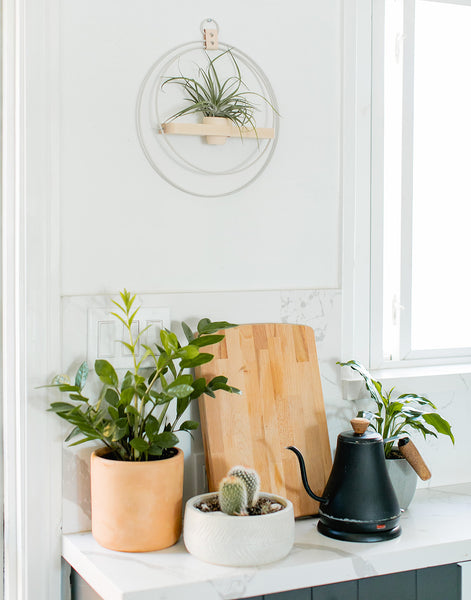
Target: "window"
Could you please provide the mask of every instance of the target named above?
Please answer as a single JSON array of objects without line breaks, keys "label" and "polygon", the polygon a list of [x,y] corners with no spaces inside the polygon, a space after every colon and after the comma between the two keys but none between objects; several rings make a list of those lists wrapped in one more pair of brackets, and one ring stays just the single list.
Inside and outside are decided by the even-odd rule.
[{"label": "window", "polygon": [[[355,34],[349,38],[346,13],[345,68],[355,68],[355,86],[344,76],[346,108],[352,103],[356,108],[356,130],[349,134],[348,113],[344,112],[346,137],[345,166],[353,155],[348,151],[349,135],[357,137],[362,127],[367,127],[359,100],[369,86],[371,94],[370,145],[355,140],[355,178],[349,180],[347,167],[343,187],[353,184],[356,190],[355,230],[344,250],[344,286],[347,290],[345,301],[354,304],[343,313],[351,316],[354,324],[347,333],[346,355],[353,354],[374,368],[389,366],[471,362],[471,275],[469,266],[471,259],[471,61],[471,0],[385,0],[372,2],[357,0]],[[362,344],[355,339],[368,318],[370,333],[368,344]],[[368,177],[370,184],[368,200],[360,198],[358,185]],[[345,275],[347,252],[357,255],[352,261],[354,276]],[[373,23],[370,39],[364,35],[368,23]],[[362,265],[359,258],[368,253],[368,266]],[[368,208],[369,223],[359,223]],[[355,65],[349,57],[353,47],[356,54]],[[370,50],[369,62],[360,63]],[[367,151],[371,161],[361,160]],[[351,283],[354,292],[347,292]]]}]

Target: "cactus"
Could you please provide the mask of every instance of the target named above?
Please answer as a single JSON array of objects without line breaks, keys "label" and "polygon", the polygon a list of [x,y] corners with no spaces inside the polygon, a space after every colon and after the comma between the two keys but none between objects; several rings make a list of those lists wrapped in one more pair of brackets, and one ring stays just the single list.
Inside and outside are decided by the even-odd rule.
[{"label": "cactus", "polygon": [[247,515],[247,490],[244,481],[238,477],[234,476],[230,476],[223,479],[220,484],[219,491],[219,501],[222,512],[231,515]]},{"label": "cactus", "polygon": [[250,507],[255,505],[258,499],[260,488],[260,478],[256,471],[253,469],[238,465],[231,468],[228,473],[228,477],[233,476],[240,478],[245,484],[247,491],[247,505]]}]

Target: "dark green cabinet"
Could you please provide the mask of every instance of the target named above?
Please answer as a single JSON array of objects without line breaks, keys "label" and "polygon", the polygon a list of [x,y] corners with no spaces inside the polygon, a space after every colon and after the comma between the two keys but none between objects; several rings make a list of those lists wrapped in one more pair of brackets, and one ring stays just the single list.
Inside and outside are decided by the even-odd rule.
[{"label": "dark green cabinet", "polygon": [[461,600],[461,576],[459,564],[450,564],[425,569],[410,571],[327,585],[284,592],[256,597],[250,600],[406,600]]}]

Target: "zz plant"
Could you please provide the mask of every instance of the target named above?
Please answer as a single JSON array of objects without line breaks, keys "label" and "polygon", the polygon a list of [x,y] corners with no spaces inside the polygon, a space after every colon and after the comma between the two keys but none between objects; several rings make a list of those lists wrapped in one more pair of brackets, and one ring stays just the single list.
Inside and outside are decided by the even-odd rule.
[{"label": "zz plant", "polygon": [[448,436],[454,445],[454,437],[449,423],[436,412],[436,407],[427,397],[411,393],[400,394],[396,399],[392,397],[393,388],[388,392],[384,390],[381,382],[374,380],[365,367],[356,361],[351,360],[345,363],[337,362],[341,366],[348,366],[358,373],[363,379],[367,389],[377,408],[376,412],[364,411],[359,411],[357,416],[367,418],[370,422],[370,426],[383,437],[383,440],[390,440],[385,443],[385,458],[392,457],[394,450],[394,440],[407,436],[412,429],[421,432],[425,439],[429,436],[439,437],[436,434],[442,434]]},{"label": "zz plant", "polygon": [[[116,369],[106,360],[95,360],[95,371],[102,385],[96,401],[90,400],[84,390],[89,370],[86,361],[81,364],[72,383],[63,375],[57,376],[49,387],[57,388],[62,394],[67,394],[71,402],[52,402],[49,409],[74,427],[65,441],[80,436],[71,446],[94,440],[100,440],[110,449],[112,458],[125,461],[146,461],[173,456],[173,448],[179,441],[176,433],[198,429],[198,423],[192,420],[180,421],[191,402],[204,394],[214,397],[217,389],[239,394],[240,390],[229,385],[226,377],[219,375],[208,381],[204,378],[196,378],[187,370],[209,362],[214,358],[212,354],[200,350],[206,346],[218,343],[225,337],[216,331],[236,326],[225,321],[213,322],[206,318],[199,321],[195,337],[187,324],[183,322],[182,327],[188,343],[182,347],[174,333],[164,328],[160,333],[161,344],[156,344],[155,348],[144,346],[144,354],[139,357],[138,344],[146,328],[134,337],[132,326],[140,307],[134,308],[135,296],[125,290],[120,293],[121,303],[113,301],[119,311],[111,314],[122,323],[129,336],[129,341],[120,341],[131,353],[134,366],[124,374],[120,382]],[[171,420],[166,417],[171,403],[176,403],[176,411]],[[144,368],[143,362],[150,357],[153,364],[152,368]]]}]

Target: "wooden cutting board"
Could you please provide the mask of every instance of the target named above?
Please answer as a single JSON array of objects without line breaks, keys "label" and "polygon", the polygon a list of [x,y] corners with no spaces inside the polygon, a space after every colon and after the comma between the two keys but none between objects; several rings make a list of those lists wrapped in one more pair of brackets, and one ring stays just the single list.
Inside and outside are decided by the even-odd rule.
[{"label": "wooden cutting board", "polygon": [[309,483],[314,492],[321,495],[331,469],[332,461],[313,329],[305,325],[283,324],[256,324],[240,326],[224,331],[226,337],[221,343],[208,347],[207,351],[214,354],[214,359],[198,369],[197,375],[210,379],[217,375],[227,375],[229,384],[242,390],[242,396],[219,391],[215,399],[203,395],[199,400],[201,424],[206,457],[206,465],[210,492],[217,490],[220,481],[232,466],[242,464],[256,469],[261,478],[261,490],[286,496],[294,503],[295,516],[310,515],[318,512],[318,504],[308,496],[303,487],[297,457],[285,447],[294,444],[304,455]]}]

